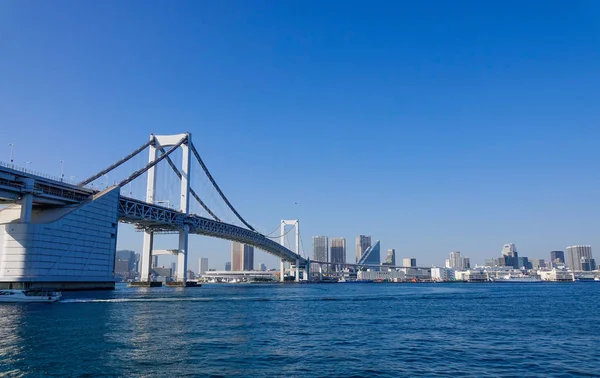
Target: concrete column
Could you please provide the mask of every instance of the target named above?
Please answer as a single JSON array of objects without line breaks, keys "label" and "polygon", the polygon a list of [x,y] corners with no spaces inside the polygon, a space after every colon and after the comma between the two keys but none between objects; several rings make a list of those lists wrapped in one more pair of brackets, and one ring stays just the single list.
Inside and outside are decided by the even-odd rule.
[{"label": "concrete column", "polygon": [[187,266],[188,246],[189,226],[184,224],[184,229],[179,232],[179,249],[177,267],[177,280],[185,283],[187,280]]},{"label": "concrete column", "polygon": [[299,282],[300,278],[299,265],[299,259],[296,259],[295,274],[295,281],[298,282]]},{"label": "concrete column", "polygon": [[24,193],[20,201],[19,200],[20,206],[20,222],[25,223],[30,223],[31,219],[33,199],[33,192],[35,180],[31,179],[23,179],[24,187]]},{"label": "concrete column", "polygon": [[146,282],[150,281],[151,262],[152,258],[153,242],[153,232],[144,232],[143,246],[142,253],[140,257],[140,267],[139,265],[140,273],[140,282]]},{"label": "concrete column", "polygon": [[319,264],[319,281],[322,281],[323,278],[322,273],[322,264]]},{"label": "concrete column", "polygon": [[280,282],[284,282],[285,267],[285,263],[283,259],[281,260],[280,261]]}]

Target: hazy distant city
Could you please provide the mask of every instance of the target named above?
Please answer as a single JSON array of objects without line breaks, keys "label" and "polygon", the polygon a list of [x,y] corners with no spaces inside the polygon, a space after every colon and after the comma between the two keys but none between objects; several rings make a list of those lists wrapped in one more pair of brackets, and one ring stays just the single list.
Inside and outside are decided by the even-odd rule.
[{"label": "hazy distant city", "polygon": [[[396,249],[389,249],[382,256],[379,239],[373,242],[370,235],[358,235],[355,241],[355,261],[348,262],[347,244],[345,238],[329,238],[325,236],[313,236],[310,271],[301,273],[301,280],[313,282],[505,282],[544,282],[600,281],[600,272],[592,255],[591,245],[576,245],[567,247],[563,250],[549,251],[547,257],[528,257],[519,253],[514,243],[508,243],[502,246],[497,256],[486,259],[484,265],[472,265],[469,257],[462,255],[460,251],[452,251],[443,264],[427,267],[418,265],[418,260],[415,256],[405,257],[396,256]],[[188,269],[188,277],[199,282],[216,283],[276,282],[281,280],[281,270],[255,261],[255,250],[253,246],[232,242],[231,246],[230,261],[226,262],[222,268],[209,267],[209,258],[201,257],[198,261],[197,270]],[[140,255],[133,251],[121,250],[116,253],[115,276],[122,281],[135,281],[139,279],[139,263]],[[175,261],[168,266],[160,265],[160,256],[152,256],[152,279],[161,282],[175,282],[177,269]],[[285,266],[283,282],[294,280],[293,266]]]}]

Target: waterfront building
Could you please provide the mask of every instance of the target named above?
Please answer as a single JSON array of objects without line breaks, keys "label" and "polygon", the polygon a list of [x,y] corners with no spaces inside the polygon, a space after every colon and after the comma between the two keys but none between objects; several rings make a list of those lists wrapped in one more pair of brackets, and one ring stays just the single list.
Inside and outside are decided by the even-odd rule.
[{"label": "waterfront building", "polygon": [[402,268],[403,267],[415,267],[417,266],[416,262],[416,258],[403,258]]},{"label": "waterfront building", "polygon": [[152,258],[152,267],[158,267],[158,257],[160,256],[156,255],[153,255]]},{"label": "waterfront building", "polygon": [[363,235],[359,235],[356,239],[356,262],[358,263],[360,260],[365,251],[371,246],[371,236]]},{"label": "waterfront building", "polygon": [[343,269],[346,262],[346,239],[342,237],[342,238],[331,238],[330,258],[330,262],[336,264],[340,265],[335,265],[333,271],[337,268]]},{"label": "waterfront building", "polygon": [[438,282],[443,281],[453,281],[455,278],[454,270],[450,268],[432,267],[431,270],[431,279]]},{"label": "waterfront building", "polygon": [[266,264],[262,263],[260,263],[260,269],[258,270],[265,272],[263,271],[267,271],[267,269]]},{"label": "waterfront building", "polygon": [[225,271],[231,271],[231,262],[226,262],[225,265]]},{"label": "waterfront building", "polygon": [[313,260],[318,261],[325,262],[329,262],[329,242],[327,236],[313,236]]},{"label": "waterfront building", "polygon": [[561,270],[554,268],[549,271],[539,271],[538,274],[543,281],[562,282],[574,281],[575,279],[573,271]]},{"label": "waterfront building", "polygon": [[570,269],[574,271],[579,270],[584,270],[582,263],[585,259],[589,260],[593,259],[590,245],[574,245],[566,248],[566,264]]},{"label": "waterfront building", "polygon": [[551,251],[550,254],[550,261],[555,264],[565,264],[565,256],[563,251]]},{"label": "waterfront building", "polygon": [[378,240],[375,244],[369,247],[362,253],[361,257],[357,263],[357,264],[374,265],[381,265],[380,258],[380,241]]},{"label": "waterfront building", "polygon": [[204,274],[207,270],[208,272],[208,258],[201,257],[199,260],[199,269],[198,273],[200,274]]},{"label": "waterfront building", "polygon": [[382,264],[387,265],[395,266],[396,264],[395,253],[395,249],[388,249],[386,258],[384,263]]},{"label": "waterfront building", "polygon": [[231,247],[231,269],[234,271],[249,271],[254,270],[254,247],[242,243],[236,242],[232,242]]},{"label": "waterfront building", "polygon": [[378,271],[373,269],[369,269],[365,271],[357,271],[357,280],[359,281],[363,280],[384,281],[389,281],[396,282],[405,280],[406,275],[403,270],[398,270],[390,269],[392,270]]},{"label": "waterfront building", "polygon": [[171,278],[175,278],[175,275],[177,271],[176,268],[176,264],[177,263],[173,262],[171,264]]}]

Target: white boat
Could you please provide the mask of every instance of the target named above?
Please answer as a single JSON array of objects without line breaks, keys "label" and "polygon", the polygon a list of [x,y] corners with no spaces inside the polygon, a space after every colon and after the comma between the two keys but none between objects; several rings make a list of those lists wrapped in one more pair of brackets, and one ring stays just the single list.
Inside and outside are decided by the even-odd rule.
[{"label": "white boat", "polygon": [[541,278],[539,276],[535,275],[514,275],[508,274],[503,276],[495,278],[493,281],[494,282],[527,283],[543,282]]},{"label": "white boat", "polygon": [[49,303],[57,301],[62,297],[61,293],[50,289],[36,289],[24,290],[2,289],[0,292],[0,303]]}]

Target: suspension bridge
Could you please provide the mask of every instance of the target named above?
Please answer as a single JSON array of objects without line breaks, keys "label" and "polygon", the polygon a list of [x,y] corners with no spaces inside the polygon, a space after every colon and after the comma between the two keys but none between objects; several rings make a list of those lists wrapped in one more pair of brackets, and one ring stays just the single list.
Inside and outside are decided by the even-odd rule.
[{"label": "suspension bridge", "polygon": [[[178,235],[178,246],[172,250],[177,256],[176,280],[183,285],[187,282],[189,234],[203,235],[248,244],[275,256],[280,260],[280,279],[284,280],[284,264],[289,261],[295,268],[295,280],[299,280],[301,267],[305,272],[304,277],[309,277],[310,261],[299,254],[298,224],[291,221],[282,221],[280,236],[274,237],[260,233],[242,217],[223,192],[211,174],[193,143],[191,132],[177,135],[151,135],[148,141],[120,160],[80,182],[66,181],[64,177],[54,178],[16,167],[12,164],[0,163],[0,204],[9,205],[0,210],[0,286],[13,287],[50,284],[66,289],[114,287],[114,257],[119,223],[133,224],[138,231],[143,232],[143,244],[140,262],[140,281],[150,282],[151,265],[155,235],[166,233]],[[199,194],[199,190],[192,185],[192,164],[196,164],[226,207],[240,224],[221,220]],[[97,188],[93,183],[124,167],[137,156],[141,156],[145,150],[148,154],[148,162],[109,187],[107,178],[103,189]],[[175,188],[171,185],[167,190],[173,202],[157,199],[158,167],[173,174],[177,184]],[[284,245],[285,227],[288,223],[296,226],[296,252]],[[127,188],[145,178],[144,198],[133,198]],[[199,208],[200,215],[190,211],[193,203]]]}]

